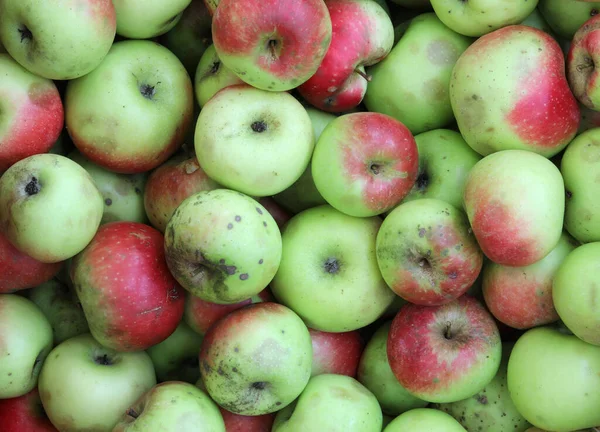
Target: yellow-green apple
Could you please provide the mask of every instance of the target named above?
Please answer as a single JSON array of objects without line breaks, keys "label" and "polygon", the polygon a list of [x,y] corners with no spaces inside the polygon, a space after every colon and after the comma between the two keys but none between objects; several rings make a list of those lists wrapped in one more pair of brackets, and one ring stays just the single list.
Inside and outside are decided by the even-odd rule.
[{"label": "yellow-green apple", "polygon": [[17,249],[35,259],[47,263],[55,263],[72,257],[81,251],[92,239],[101,221],[104,204],[102,196],[90,175],[77,163],[61,155],[49,154],[37,154],[23,159],[11,166],[0,178],[0,230]]},{"label": "yellow-green apple", "polygon": [[373,334],[366,345],[361,357],[358,368],[357,379],[368,389],[375,395],[379,403],[384,414],[395,416],[412,409],[426,407],[429,403],[411,394],[399,383],[391,369],[387,355],[387,341],[392,321],[388,320],[381,324]]},{"label": "yellow-green apple", "polygon": [[573,249],[577,248],[577,243],[568,233],[563,233],[559,241],[549,254],[540,260],[527,266],[519,267],[500,265],[487,260],[483,268],[482,293],[487,307],[497,320],[513,328],[520,329],[526,329],[555,322],[559,317],[554,306],[552,285],[556,272],[561,264]]},{"label": "yellow-green apple", "polygon": [[309,380],[311,372],[312,352],[311,338],[308,329],[298,315],[285,306],[270,301],[247,306],[232,312],[216,323],[205,336],[199,356],[200,369],[202,381],[211,397],[222,407],[236,414],[249,415],[261,415],[278,411],[293,402],[302,392]]},{"label": "yellow-green apple", "polygon": [[63,105],[57,87],[51,80],[40,77],[28,71],[7,54],[0,54],[0,74],[2,78],[0,84],[0,175],[16,162],[24,158],[35,154],[46,153],[58,139],[64,123]]},{"label": "yellow-green apple", "polygon": [[578,104],[570,89],[565,73],[565,61],[561,48],[553,37],[541,30],[523,25],[511,25],[492,32],[476,40],[460,57],[454,67],[450,83],[450,99],[459,129],[465,140],[473,149],[484,156],[500,150],[515,149],[529,150],[550,158],[560,152],[570,142],[577,132],[580,116]]},{"label": "yellow-green apple", "polygon": [[589,344],[570,334],[566,334],[558,329],[544,326],[529,330],[517,340],[509,358],[507,373],[507,383],[511,398],[515,406],[522,416],[535,426],[544,429],[557,432],[566,432],[600,425],[600,395],[597,390],[600,383],[600,347]]},{"label": "yellow-green apple", "polygon": [[156,384],[155,372],[149,356],[144,351],[125,353],[118,352],[100,345],[90,334],[86,333],[67,340],[53,348],[43,366],[40,374],[38,387],[43,406],[50,420],[60,432],[72,432],[84,430],[95,431],[111,431],[125,411],[142,395]]},{"label": "yellow-green apple", "polygon": [[270,287],[275,298],[299,314],[310,328],[328,332],[340,332],[356,330],[375,322],[393,301],[395,294],[385,283],[378,268],[375,248],[377,233],[383,221],[378,217],[359,218],[347,215],[328,205],[323,205],[305,210],[292,217],[282,232],[282,254],[281,263]]},{"label": "yellow-green apple", "polygon": [[483,264],[483,254],[469,226],[468,220],[464,212],[441,200],[430,198],[425,198],[407,202],[399,205],[385,218],[377,235],[376,251],[379,268],[384,279],[390,288],[403,299],[416,304],[432,306],[447,303],[463,295],[475,283]]},{"label": "yellow-green apple", "polygon": [[192,384],[179,381],[168,381],[156,385],[142,396],[126,410],[120,420],[112,430],[112,432],[177,432],[192,431],[213,432],[226,432],[224,421],[217,405],[207,394]]},{"label": "yellow-green apple", "polygon": [[163,2],[159,0],[148,1],[122,0],[112,0],[116,14],[116,30],[117,34],[125,38],[132,39],[149,39],[164,34],[173,28],[179,21],[185,8],[190,4],[191,0],[176,0],[167,2]]},{"label": "yellow-green apple", "polygon": [[332,23],[332,32],[331,43],[326,54],[315,73],[297,89],[304,99],[314,106],[322,110],[332,112],[345,112],[357,107],[362,101],[371,78],[365,73],[365,67],[374,65],[387,56],[392,48],[394,40],[394,29],[390,17],[378,3],[372,0],[327,0],[326,3]]},{"label": "yellow-green apple", "polygon": [[25,431],[38,432],[59,432],[52,424],[45,413],[40,399],[37,386],[29,392],[18,397],[6,399],[0,399],[0,422],[3,432],[21,432]]},{"label": "yellow-green apple", "polygon": [[38,377],[43,364],[53,346],[52,327],[42,312],[33,302],[22,296],[14,294],[0,294],[0,338],[2,342],[0,346],[0,399],[19,397],[31,391],[38,384]]},{"label": "yellow-green apple", "polygon": [[102,225],[88,246],[73,259],[70,270],[71,279],[89,325],[91,334],[104,346],[121,352],[144,350],[164,340],[173,333],[183,316],[185,299],[184,292],[168,270],[165,259],[163,234],[148,225],[135,222],[118,221]]},{"label": "yellow-green apple", "polygon": [[539,10],[553,30],[563,39],[571,40],[577,31],[587,20],[600,12],[600,2],[596,1],[568,0],[539,0]]},{"label": "yellow-green apple", "polygon": [[464,206],[474,234],[485,255],[494,263],[511,266],[524,266],[532,264],[546,256],[557,244],[562,233],[564,210],[564,183],[559,170],[551,161],[533,152],[524,150],[503,150],[485,157],[472,168],[466,182],[464,192]]},{"label": "yellow-green apple", "polygon": [[193,91],[190,77],[178,58],[165,47],[147,40],[125,40],[114,44],[101,64],[92,72],[67,84],[65,99],[65,112],[66,124],[71,138],[82,154],[98,165],[116,172],[129,173],[145,172],[156,167],[169,158],[181,144],[188,128],[191,124],[193,111]]},{"label": "yellow-green apple", "polygon": [[189,157],[184,154],[177,154],[151,172],[145,184],[143,203],[145,211],[150,222],[159,231],[164,232],[168,222],[177,208],[185,199],[194,194],[202,191],[215,189],[221,187],[216,182],[207,176],[205,172],[201,169],[195,156]]},{"label": "yellow-green apple", "polygon": [[469,398],[481,391],[494,377],[499,369],[502,353],[502,347],[498,328],[492,316],[479,301],[466,294],[454,301],[440,306],[422,306],[408,303],[402,307],[392,322],[387,342],[387,354],[391,369],[402,386],[413,395],[430,402],[447,403]]},{"label": "yellow-green apple", "polygon": [[578,101],[587,107],[600,112],[600,90],[598,86],[598,73],[594,66],[600,59],[600,16],[594,16],[585,22],[576,32],[571,42],[567,58],[567,75],[570,87]]},{"label": "yellow-green apple", "polygon": [[42,77],[55,80],[68,80],[80,77],[94,70],[102,61],[108,52],[114,40],[116,29],[116,18],[115,9],[111,0],[68,0],[57,2],[48,2],[41,0],[4,0],[0,5],[0,39],[6,50],[13,58],[31,72]]},{"label": "yellow-green apple", "polygon": [[273,413],[255,416],[245,416],[233,413],[230,412],[220,407],[220,411],[224,421],[226,432],[270,432],[275,418],[275,413]]},{"label": "yellow-green apple", "polygon": [[415,182],[418,171],[418,153],[415,140],[411,132],[399,121],[387,115],[373,112],[358,112],[342,115],[331,121],[323,131],[316,144],[311,163],[312,176],[317,190],[331,206],[348,215],[359,217],[369,217],[384,213],[394,207],[409,193]]},{"label": "yellow-green apple", "polygon": [[202,107],[220,90],[231,85],[236,85],[245,83],[235,73],[221,62],[215,49],[214,44],[212,44],[206,48],[199,61],[195,70],[194,77],[194,88],[196,100],[199,106]]},{"label": "yellow-green apple", "polygon": [[2,270],[0,273],[0,293],[10,293],[34,287],[49,280],[57,274],[63,266],[63,262],[51,263],[43,263],[29,256],[15,248],[6,237],[0,231],[0,267]]},{"label": "yellow-green apple", "polygon": [[311,378],[303,392],[295,402],[277,413],[272,430],[274,432],[288,432],[325,430],[335,432],[380,432],[382,428],[382,414],[381,409],[374,395],[354,378],[345,375],[329,374],[323,374]]},{"label": "yellow-green apple", "polygon": [[187,291],[208,302],[227,304],[241,302],[257,294],[265,288],[274,276],[279,266],[281,258],[281,235],[275,220],[260,203],[244,194],[227,189],[215,189],[194,194],[183,201],[177,209],[168,224],[165,233],[165,244],[166,260],[172,274]]},{"label": "yellow-green apple", "polygon": [[309,328],[312,343],[313,355],[311,376],[323,374],[335,374],[355,377],[363,348],[363,344],[361,336],[357,330],[348,332],[339,332],[335,333],[316,330]]},{"label": "yellow-green apple", "polygon": [[253,196],[269,196],[280,192],[294,183],[308,166],[315,142],[310,118],[301,103],[287,92],[273,92],[262,90],[244,84],[225,87],[213,96],[202,108],[196,124],[194,143],[196,154],[200,165],[207,175],[226,187]]},{"label": "yellow-green apple", "polygon": [[566,203],[564,221],[566,230],[578,240],[585,243],[596,241],[600,241],[600,205],[595,198],[600,191],[600,184],[596,182],[600,177],[600,170],[597,162],[600,158],[600,128],[595,127],[582,133],[573,140],[564,152],[560,164],[560,168],[566,191]]},{"label": "yellow-green apple", "polygon": [[438,410],[430,408],[415,408],[400,415],[392,420],[382,432],[421,432],[425,431],[430,432],[466,432],[466,430],[450,415]]},{"label": "yellow-green apple", "polygon": [[292,89],[303,83],[314,74],[329,48],[332,37],[332,24],[328,10],[323,0],[266,0],[253,4],[251,8],[247,3],[234,0],[220,0],[217,8],[214,12],[212,24],[212,38],[218,55],[222,62],[245,82],[262,90],[283,91]]},{"label": "yellow-green apple", "polygon": [[458,58],[471,43],[471,39],[453,31],[444,25],[434,13],[424,13],[407,22],[407,28],[386,58],[366,71],[373,78],[368,86],[364,101],[366,107],[370,110],[390,115],[403,123],[415,134],[446,126],[453,121],[454,117],[449,95],[449,84],[453,68]]}]

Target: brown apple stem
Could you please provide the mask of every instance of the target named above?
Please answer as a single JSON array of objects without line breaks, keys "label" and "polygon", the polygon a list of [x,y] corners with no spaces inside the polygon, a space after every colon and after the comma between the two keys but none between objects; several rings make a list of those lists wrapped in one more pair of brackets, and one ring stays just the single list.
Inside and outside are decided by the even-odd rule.
[{"label": "brown apple stem", "polygon": [[452,328],[452,324],[449,320],[446,324],[445,332],[444,333],[444,337],[449,340],[452,338],[452,331],[451,333]]},{"label": "brown apple stem", "polygon": [[362,77],[368,82],[371,82],[372,80],[372,76],[367,74],[364,72],[358,69],[355,69],[355,72]]},{"label": "brown apple stem", "polygon": [[130,416],[135,419],[137,419],[139,416],[139,414],[134,410],[130,408],[127,412],[126,414]]},{"label": "brown apple stem", "polygon": [[578,64],[576,67],[576,68],[578,72],[582,72],[587,69],[593,69],[594,67],[594,63],[592,59],[588,57],[587,56],[584,60],[584,63]]}]

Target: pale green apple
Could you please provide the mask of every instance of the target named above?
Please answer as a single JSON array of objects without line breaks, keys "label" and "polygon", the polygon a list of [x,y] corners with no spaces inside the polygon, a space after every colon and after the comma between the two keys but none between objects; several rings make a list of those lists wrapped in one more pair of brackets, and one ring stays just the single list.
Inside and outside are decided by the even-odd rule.
[{"label": "pale green apple", "polygon": [[542,14],[552,29],[562,38],[571,40],[578,29],[589,19],[600,11],[600,2],[585,1],[579,0],[539,0],[539,9]]},{"label": "pale green apple", "polygon": [[466,429],[462,427],[458,421],[448,414],[441,411],[429,408],[415,408],[400,415],[390,422],[383,432],[466,432]]},{"label": "pale green apple", "polygon": [[117,34],[129,39],[149,39],[164,34],[173,28],[179,21],[185,8],[190,4],[191,0],[173,0],[166,2],[159,0],[112,0],[116,14]]},{"label": "pale green apple", "polygon": [[21,160],[10,167],[0,178],[0,229],[18,249],[39,261],[51,263],[66,260],[83,250],[93,237],[101,221],[104,203],[102,196],[88,172],[75,162],[61,155],[49,154],[37,154]]},{"label": "pale green apple", "polygon": [[178,381],[169,381],[157,385],[147,392],[123,414],[124,415],[111,432],[225,432],[225,424],[218,407],[207,394],[192,384]]},{"label": "pale green apple", "polygon": [[279,301],[292,309],[302,317],[309,327],[322,331],[337,332],[356,330],[372,323],[381,316],[394,299],[395,294],[385,283],[378,268],[375,250],[376,237],[382,221],[379,217],[361,218],[349,216],[327,205],[323,205],[305,210],[290,218],[282,233],[283,250],[280,267],[270,285],[273,294]]},{"label": "pale green apple", "polygon": [[556,38],[555,34],[551,26],[547,22],[541,12],[539,8],[535,8],[524,20],[519,23],[521,24],[530,26],[542,30]]},{"label": "pale green apple", "polygon": [[352,377],[334,374],[322,374],[311,378],[306,387],[295,402],[277,413],[271,432],[293,432],[316,431],[341,432],[380,432],[382,428],[382,413],[376,397],[364,386]]},{"label": "pale green apple", "polygon": [[600,347],[589,344],[574,336],[549,327],[540,327],[529,330],[518,339],[510,355],[507,372],[507,382],[512,401],[519,412],[534,426],[556,432],[567,432],[600,425],[600,393],[597,391],[600,385]]},{"label": "pale green apple", "polygon": [[209,100],[200,112],[195,131],[195,145],[196,155],[201,166],[208,176],[226,187],[257,197],[268,196],[278,193],[290,186],[299,178],[309,164],[315,141],[310,117],[300,102],[287,92],[273,92],[257,89],[247,85],[225,87]]},{"label": "pale green apple", "polygon": [[226,87],[233,85],[243,84],[244,82],[227,67],[220,60],[213,44],[206,48],[199,61],[195,70],[194,79],[194,86],[196,101],[201,108],[220,90]]},{"label": "pale green apple", "polygon": [[34,303],[22,296],[14,294],[0,294],[0,361],[0,400],[22,396],[36,387],[42,366],[53,345],[52,327],[42,312]]},{"label": "pale green apple", "polygon": [[156,384],[155,372],[150,358],[144,351],[125,353],[120,353],[102,346],[88,333],[68,339],[56,346],[50,353],[43,365],[38,384],[42,404],[49,418],[60,432],[75,432],[85,430],[103,432],[110,432],[123,414],[137,399]]},{"label": "pale green apple", "polygon": [[447,126],[454,118],[449,95],[449,85],[453,68],[459,57],[471,43],[471,39],[456,33],[444,25],[434,13],[424,13],[412,19],[402,36],[385,59],[366,71],[371,77],[363,103],[369,110],[390,115],[405,124],[413,134]]},{"label": "pale green apple", "polygon": [[397,380],[390,367],[387,356],[387,340],[392,321],[386,321],[374,333],[365,347],[358,366],[357,379],[368,389],[374,394],[378,401],[384,414],[396,416],[406,411],[416,408],[423,408],[427,406],[429,402],[422,400],[408,392]]}]

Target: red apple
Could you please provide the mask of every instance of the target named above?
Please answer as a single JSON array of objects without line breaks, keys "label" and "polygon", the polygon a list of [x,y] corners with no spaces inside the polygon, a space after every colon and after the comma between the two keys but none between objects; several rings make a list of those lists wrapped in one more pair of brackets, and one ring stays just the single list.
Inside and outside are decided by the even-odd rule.
[{"label": "red apple", "polygon": [[567,74],[570,87],[578,101],[588,108],[598,111],[600,110],[600,85],[597,65],[600,58],[600,15],[595,15],[586,21],[576,32],[571,42],[567,57]]},{"label": "red apple", "polygon": [[363,348],[363,343],[359,331],[355,331],[335,333],[316,330],[309,328],[312,342],[313,351],[312,376],[323,374],[331,374],[346,375],[351,377],[355,377]]},{"label": "red apple", "polygon": [[220,409],[225,425],[225,432],[270,432],[275,418],[275,413],[255,416],[246,416],[233,413],[222,408]]},{"label": "red apple", "polygon": [[19,397],[6,399],[0,399],[0,430],[3,432],[57,432],[57,430],[52,424],[46,415],[40,399],[37,387],[25,394]]},{"label": "red apple", "polygon": [[119,351],[133,351],[144,350],[164,340],[173,333],[183,316],[185,299],[183,288],[178,284],[169,271],[165,260],[163,235],[157,230],[147,225],[135,222],[118,221],[106,224],[100,227],[89,245],[73,259],[71,269],[72,281],[94,338],[104,346]]}]

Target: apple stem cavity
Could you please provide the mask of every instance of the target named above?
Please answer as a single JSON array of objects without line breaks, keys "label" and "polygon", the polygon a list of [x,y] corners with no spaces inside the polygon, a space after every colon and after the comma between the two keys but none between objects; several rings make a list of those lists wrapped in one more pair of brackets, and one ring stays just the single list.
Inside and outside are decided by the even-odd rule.
[{"label": "apple stem cavity", "polygon": [[339,261],[335,258],[329,258],[325,261],[324,266],[324,268],[326,272],[331,274],[335,274],[339,272],[340,266]]},{"label": "apple stem cavity", "polygon": [[137,419],[139,417],[139,413],[136,412],[136,411],[131,408],[129,408],[126,413],[126,414],[134,419]]},{"label": "apple stem cavity", "polygon": [[219,71],[221,64],[221,62],[219,61],[214,61],[212,65],[210,70],[210,74],[215,74]]},{"label": "apple stem cavity", "polygon": [[369,167],[369,170],[375,175],[379,175],[382,171],[382,165],[378,163],[371,163]]},{"label": "apple stem cavity", "polygon": [[31,31],[29,30],[27,26],[23,25],[22,27],[18,29],[18,31],[20,34],[20,42],[24,42],[26,40],[28,41],[34,38]]},{"label": "apple stem cavity", "polygon": [[274,38],[270,38],[267,42],[267,49],[272,59],[276,59],[279,57],[281,49],[281,44],[279,40]]},{"label": "apple stem cavity", "polygon": [[416,187],[420,190],[424,190],[429,184],[429,177],[428,172],[424,171],[420,173],[419,174],[415,183]]},{"label": "apple stem cavity", "polygon": [[25,187],[25,192],[28,196],[32,196],[35,195],[40,192],[41,188],[41,186],[37,178],[36,177],[32,177]]},{"label": "apple stem cavity", "polygon": [[95,363],[99,365],[108,366],[112,365],[112,361],[111,360],[107,354],[103,354],[96,356],[94,359]]},{"label": "apple stem cavity", "polygon": [[368,82],[371,82],[372,80],[372,76],[358,69],[355,69],[355,72],[363,78]]},{"label": "apple stem cavity", "polygon": [[254,132],[259,133],[265,132],[267,129],[267,125],[264,121],[260,120],[261,121],[256,121],[251,124],[251,128]]},{"label": "apple stem cavity", "polygon": [[255,382],[251,384],[251,387],[256,390],[263,390],[266,388],[267,384],[266,382]]},{"label": "apple stem cavity", "polygon": [[426,258],[421,258],[418,263],[419,267],[420,267],[424,269],[429,269],[431,268],[431,264],[430,263]]},{"label": "apple stem cavity", "polygon": [[595,66],[592,58],[587,56],[583,58],[583,63],[577,64],[576,68],[578,72],[582,72],[588,69],[593,69]]}]

